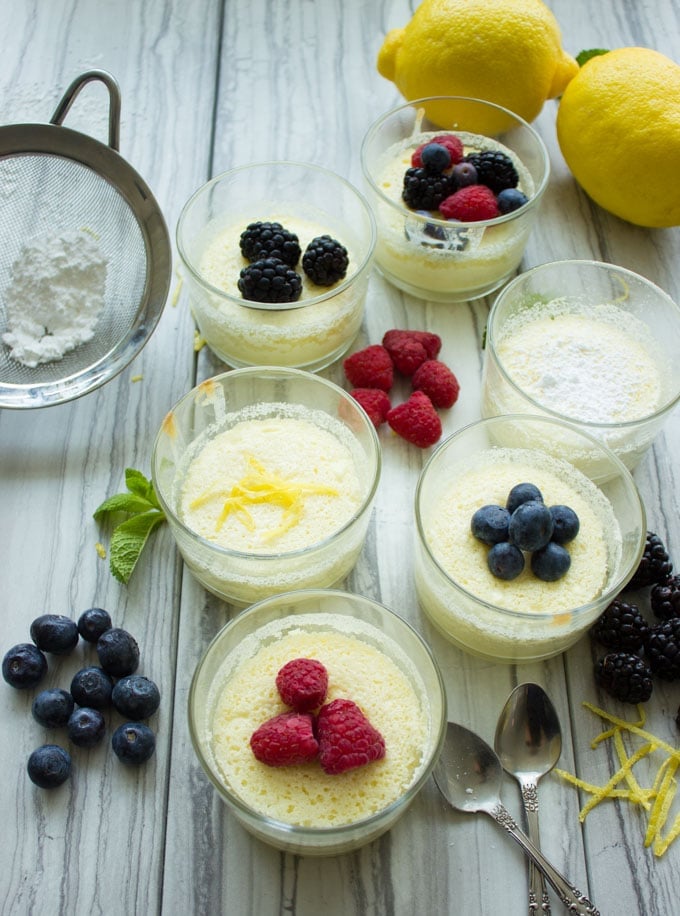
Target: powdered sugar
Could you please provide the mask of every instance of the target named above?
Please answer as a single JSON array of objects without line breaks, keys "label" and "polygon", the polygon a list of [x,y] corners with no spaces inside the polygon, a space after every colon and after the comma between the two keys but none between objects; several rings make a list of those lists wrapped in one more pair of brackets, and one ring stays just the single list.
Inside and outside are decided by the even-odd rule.
[{"label": "powdered sugar", "polygon": [[8,331],[2,335],[2,340],[11,350],[10,357],[29,367],[61,359],[64,355],[92,338],[97,320],[104,304],[107,268],[107,261],[95,236],[84,228],[41,237],[25,243],[10,269],[10,281],[4,292],[4,303]]}]

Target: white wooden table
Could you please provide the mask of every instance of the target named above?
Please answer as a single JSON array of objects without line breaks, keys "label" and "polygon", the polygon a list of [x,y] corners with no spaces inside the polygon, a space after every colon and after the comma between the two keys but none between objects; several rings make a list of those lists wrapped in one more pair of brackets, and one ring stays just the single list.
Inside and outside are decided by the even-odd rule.
[{"label": "white wooden table", "polygon": [[[136,361],[109,385],[75,402],[38,411],[0,411],[0,540],[2,651],[27,639],[30,622],[42,612],[76,615],[93,604],[104,607],[140,640],[143,672],[157,681],[162,691],[156,756],[146,768],[123,768],[106,745],[88,752],[74,750],[74,774],[70,784],[52,793],[35,789],[24,769],[30,751],[50,736],[30,718],[30,696],[0,684],[2,735],[0,742],[0,911],[7,916],[117,914],[362,914],[527,913],[526,871],[522,854],[488,819],[453,814],[444,806],[431,780],[394,830],[355,854],[322,860],[283,855],[251,839],[227,812],[200,769],[189,742],[186,713],[188,684],[199,655],[232,610],[203,590],[183,568],[167,528],[159,530],[128,587],[116,583],[94,546],[103,537],[91,515],[103,498],[122,489],[125,466],[149,472],[153,437],[168,408],[197,382],[223,369],[206,349],[194,354],[192,321],[184,293],[168,303],[156,333]],[[400,99],[394,87],[378,76],[374,61],[386,29],[405,24],[417,4],[405,0],[120,0],[7,0],[0,7],[0,123],[48,121],[72,77],[95,66],[111,71],[123,90],[121,152],[154,190],[173,234],[181,205],[207,178],[232,166],[269,158],[298,158],[331,167],[360,186],[359,147],[368,124]],[[608,751],[588,746],[602,726],[581,704],[588,699],[616,713],[627,710],[596,690],[591,671],[597,652],[586,638],[566,654],[542,665],[496,666],[465,656],[433,632],[417,606],[410,562],[413,488],[426,455],[383,430],[384,470],[368,541],[346,588],[391,605],[429,639],[446,678],[451,716],[492,741],[497,716],[512,686],[531,679],[544,685],[558,708],[565,734],[560,766],[596,783],[607,781],[613,762]],[[542,846],[558,867],[589,894],[604,914],[670,914],[680,912],[680,841],[660,860],[642,846],[646,820],[624,803],[605,802],[580,826],[578,792],[553,776],[540,783]],[[608,260],[638,271],[680,298],[680,230],[646,231],[621,222],[594,206],[576,186],[560,155],[555,136],[556,102],[547,103],[536,124],[551,153],[552,177],[523,267],[572,256]],[[372,276],[365,325],[356,346],[378,341],[389,327],[428,328],[443,336],[443,358],[461,379],[461,400],[444,418],[445,435],[479,416],[480,344],[490,302],[445,306],[412,300]],[[680,10],[675,0],[550,0],[569,49],[649,45],[677,59],[680,51]],[[675,416],[636,472],[652,528],[664,537],[680,569],[680,417]],[[68,115],[68,125],[106,141],[106,94],[93,83]],[[680,684],[657,685],[648,710],[650,728],[675,746]],[[67,685],[85,656],[82,650],[50,671],[49,686]],[[517,784],[507,779],[502,797],[517,817],[520,812]],[[342,385],[340,365],[323,373]],[[553,896],[553,913],[564,910]]]}]

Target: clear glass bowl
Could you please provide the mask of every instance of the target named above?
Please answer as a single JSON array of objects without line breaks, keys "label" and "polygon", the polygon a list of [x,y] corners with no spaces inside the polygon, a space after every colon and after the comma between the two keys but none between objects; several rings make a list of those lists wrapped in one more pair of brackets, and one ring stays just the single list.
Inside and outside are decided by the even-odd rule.
[{"label": "clear glass bowl", "polygon": [[[416,590],[423,610],[442,633],[463,650],[497,662],[516,663],[536,661],[559,654],[576,642],[625,586],[639,565],[646,539],[646,513],[632,476],[620,460],[596,439],[560,421],[535,416],[515,415],[478,421],[450,436],[433,454],[421,473],[415,496],[416,530],[415,571]],[[495,580],[486,567],[486,547],[474,538],[469,527],[474,510],[486,504],[504,504],[510,488],[520,482],[532,482],[540,488],[547,505],[567,504],[577,512],[582,528],[568,547],[572,560],[567,576],[555,582],[539,582],[529,570],[529,557],[524,573],[513,581]],[[595,458],[595,467],[605,478],[597,481],[563,458],[560,437]],[[541,444],[546,442],[555,446],[551,451]]]},{"label": "clear glass bowl", "polygon": [[612,264],[583,260],[567,260],[543,264],[519,275],[499,293],[488,318],[482,389],[482,415],[486,417],[512,413],[532,413],[565,420],[592,434],[617,454],[628,468],[633,469],[647,450],[680,398],[680,309],[667,294],[644,277]]},{"label": "clear glass bowl", "polygon": [[[369,201],[375,211],[378,233],[375,257],[378,268],[391,283],[412,295],[429,300],[451,302],[472,300],[489,294],[505,283],[519,265],[549,177],[549,158],[542,140],[529,124],[508,110],[484,101],[459,97],[433,97],[403,104],[384,115],[369,128],[362,145],[361,159]],[[513,160],[520,175],[520,185],[530,199],[523,207],[494,219],[467,223],[440,219],[409,209],[401,198],[404,171],[411,165],[411,153],[426,139],[447,132],[460,134],[466,148],[497,148],[498,143]],[[446,112],[446,119],[430,120],[423,110],[440,104]],[[484,135],[478,123],[487,124],[491,118],[499,129],[491,135]]]},{"label": "clear glass bowl", "polygon": [[[207,380],[183,397],[166,416],[156,438],[152,462],[153,483],[180,551],[189,569],[205,588],[229,602],[243,606],[288,589],[334,586],[350,573],[363,546],[381,470],[381,450],[375,428],[357,402],[343,389],[324,379],[304,371],[273,366],[230,371]],[[269,418],[290,418],[306,421],[336,439],[355,468],[358,500],[355,510],[338,525],[332,517],[323,536],[300,549],[277,549],[275,542],[267,549],[230,549],[200,535],[183,521],[182,492],[189,465],[215,437],[246,419],[265,420]]]},{"label": "clear glass bowl", "polygon": [[[348,852],[371,841],[389,829],[402,816],[428,778],[442,748],[446,723],[446,695],[440,671],[426,643],[408,623],[384,606],[360,596],[334,590],[310,590],[283,594],[254,605],[227,624],[211,642],[194,673],[189,696],[189,726],[195,752],[208,777],[239,822],[259,839],[288,852],[307,855],[333,855]],[[215,711],[221,696],[240,664],[284,638],[301,633],[332,642],[336,634],[358,640],[371,651],[378,649],[377,662],[365,667],[352,683],[355,689],[376,697],[376,703],[384,708],[401,702],[403,683],[410,697],[408,706],[423,737],[422,747],[415,744],[408,751],[409,739],[392,741],[386,733],[386,758],[380,762],[335,776],[318,775],[323,784],[320,790],[343,806],[343,793],[351,793],[353,812],[371,807],[371,797],[389,781],[392,801],[366,816],[356,815],[344,824],[339,816],[332,826],[300,826],[294,822],[304,805],[302,792],[291,809],[291,821],[277,820],[252,807],[230,780],[219,762],[219,727],[215,723]],[[254,792],[251,781],[261,779],[268,792],[287,793],[301,776],[294,772],[300,768],[272,768],[246,761],[247,789]],[[397,668],[397,678],[381,679],[384,664]],[[335,670],[329,661],[329,699],[334,685]],[[303,798],[312,798],[320,788],[313,781]],[[401,780],[392,782],[395,766],[401,759]],[[259,720],[244,725],[244,735],[257,727]],[[268,671],[262,691],[273,689]],[[324,663],[322,647],[314,656]],[[373,723],[372,710],[361,707]],[[280,700],[272,715],[284,709]]]},{"label": "clear glass bowl", "polygon": [[[349,348],[361,326],[376,237],[375,222],[370,208],[361,194],[342,177],[324,168],[301,162],[275,161],[242,166],[217,176],[194,193],[181,212],[177,229],[178,251],[185,269],[191,306],[199,331],[212,351],[229,366],[276,365],[316,371],[333,363]],[[239,238],[246,226],[255,221],[277,221],[298,235],[303,253],[310,239],[327,233],[347,247],[350,259],[347,276],[331,287],[315,286],[307,279],[298,263],[297,270],[303,280],[303,291],[298,302],[278,304],[253,303],[243,298],[237,286],[240,270],[248,264],[240,253]]]}]

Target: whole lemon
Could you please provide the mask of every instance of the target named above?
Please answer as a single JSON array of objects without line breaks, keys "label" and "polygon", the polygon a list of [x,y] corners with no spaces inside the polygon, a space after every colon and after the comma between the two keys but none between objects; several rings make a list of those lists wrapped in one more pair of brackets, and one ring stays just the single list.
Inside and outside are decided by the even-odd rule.
[{"label": "whole lemon", "polygon": [[[559,95],[578,70],[577,62],[562,49],[559,26],[551,11],[539,0],[423,0],[406,27],[389,31],[378,54],[377,67],[381,75],[394,82],[407,101],[434,96],[466,96],[490,101],[509,109],[529,122],[539,114],[546,99]],[[450,126],[455,119],[455,105],[449,102],[433,102],[426,105],[426,115],[441,127]],[[492,134],[503,128],[503,118],[490,111],[489,117],[474,126],[481,133]]]},{"label": "whole lemon", "polygon": [[660,53],[646,48],[630,47],[614,50],[589,59],[566,89],[560,103],[557,118],[557,136],[562,153],[577,182],[594,201],[609,212],[636,225],[648,227],[670,227],[680,224],[680,66]]}]

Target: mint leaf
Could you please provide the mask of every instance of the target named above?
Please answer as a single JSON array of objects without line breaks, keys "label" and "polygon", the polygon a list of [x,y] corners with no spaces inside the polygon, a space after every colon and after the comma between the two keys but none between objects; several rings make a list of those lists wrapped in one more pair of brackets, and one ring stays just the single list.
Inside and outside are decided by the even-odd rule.
[{"label": "mint leaf", "polygon": [[124,513],[129,517],[115,526],[112,533],[109,554],[110,569],[115,578],[127,585],[141,553],[152,531],[166,519],[165,514],[160,505],[151,480],[146,478],[140,471],[128,467],[125,472],[125,480],[128,492],[119,493],[107,499],[96,508],[94,518],[99,520]]},{"label": "mint leaf", "polygon": [[580,68],[589,60],[594,57],[608,53],[608,49],[592,49],[588,50],[583,50],[576,56],[576,60]]},{"label": "mint leaf", "polygon": [[161,523],[166,520],[164,514],[155,509],[147,512],[133,516],[117,526],[112,534],[110,546],[110,569],[115,578],[122,582],[127,584],[151,532]]}]

